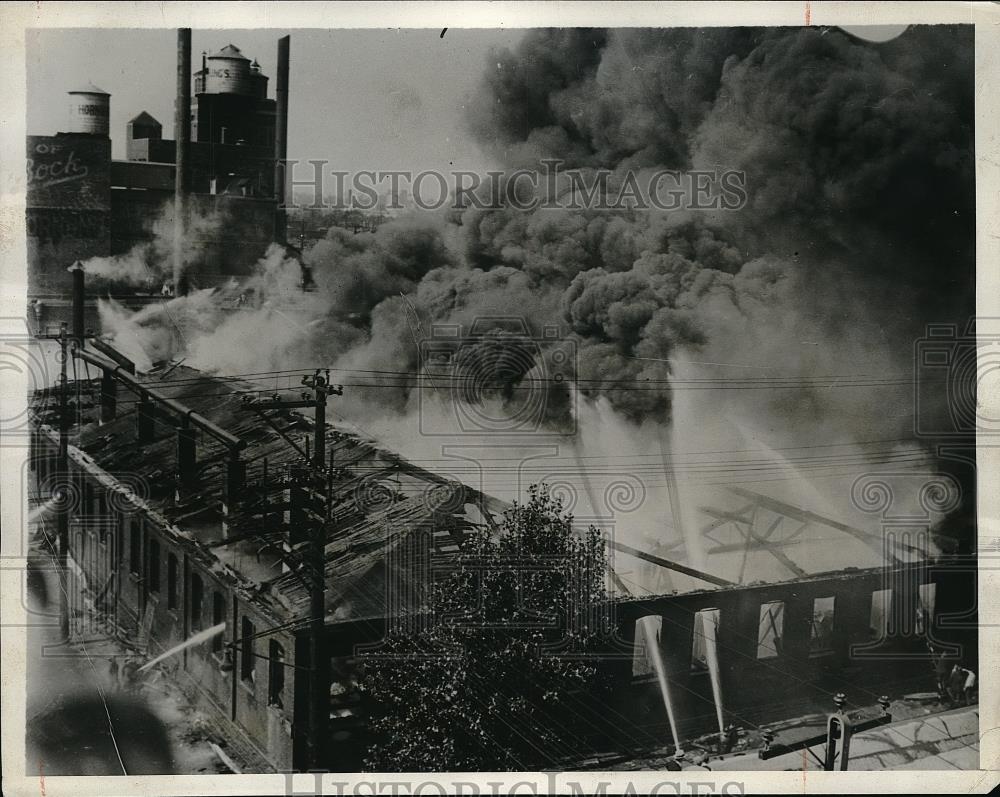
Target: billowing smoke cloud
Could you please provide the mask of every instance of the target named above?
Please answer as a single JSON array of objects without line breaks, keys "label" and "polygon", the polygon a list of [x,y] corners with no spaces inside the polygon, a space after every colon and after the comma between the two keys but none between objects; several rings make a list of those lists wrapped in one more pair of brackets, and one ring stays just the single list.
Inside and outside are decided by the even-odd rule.
[{"label": "billowing smoke cloud", "polygon": [[[299,269],[281,253],[269,255],[250,284],[232,290],[253,294],[241,314],[204,310],[226,293],[188,297],[165,306],[178,315],[185,304],[196,310],[186,348],[193,363],[230,372],[331,365],[356,381],[356,409],[407,411],[418,391],[435,388],[417,375],[425,366],[424,349],[439,324],[461,324],[464,330],[489,319],[521,319],[537,353],[533,369],[520,357],[498,356],[497,339],[525,351],[518,336],[490,339],[478,350],[496,377],[485,385],[492,400],[515,402],[518,389],[538,383],[555,340],[572,340],[580,394],[608,401],[612,409],[635,423],[670,421],[673,389],[701,389],[721,414],[739,401],[743,417],[754,414],[780,445],[823,435],[867,440],[909,437],[913,427],[913,347],[929,321],[962,324],[974,309],[973,76],[971,27],[914,27],[889,44],[864,43],[835,28],[531,31],[517,48],[489,54],[481,90],[470,104],[470,127],[498,160],[511,167],[536,168],[541,158],[560,158],[569,167],[611,170],[614,186],[631,170],[647,175],[656,169],[732,169],[746,172],[747,206],[733,211],[535,210],[469,208],[459,214],[398,219],[360,236],[335,228],[305,256],[318,284],[316,292],[279,291],[273,281],[294,280]],[[554,428],[564,427],[571,403],[557,390],[546,405]],[[689,361],[681,380],[670,364]]]},{"label": "billowing smoke cloud", "polygon": [[[105,257],[93,257],[83,262],[83,266],[93,287],[112,291],[117,287],[127,286],[151,292],[162,292],[164,283],[173,288],[173,260],[176,248],[174,237],[174,204],[172,200],[167,202],[151,224],[149,239],[136,244],[126,253]],[[206,265],[203,241],[215,238],[227,222],[227,214],[221,210],[191,214],[186,235],[181,243],[180,262],[183,272]]]},{"label": "billowing smoke cloud", "polygon": [[[664,380],[667,360],[679,345],[706,361],[760,366],[759,374],[810,377],[870,373],[881,377],[873,389],[761,391],[754,397],[789,413],[841,424],[842,432],[867,433],[873,406],[891,407],[881,432],[898,433],[912,429],[912,414],[898,409],[910,399],[892,380],[913,378],[912,347],[930,320],[962,323],[973,310],[972,33],[961,27],[913,28],[887,46],[861,42],[836,29],[533,32],[517,52],[496,53],[484,81],[488,91],[473,122],[500,156],[519,166],[546,156],[618,173],[649,167],[741,170],[747,174],[748,206],[736,212],[654,213],[468,211],[463,219],[467,261],[481,268],[508,266],[522,270],[544,289],[559,286],[565,322],[580,339],[580,376],[586,379]],[[603,383],[616,408],[637,420],[653,414],[669,415],[670,393],[617,389]]]}]

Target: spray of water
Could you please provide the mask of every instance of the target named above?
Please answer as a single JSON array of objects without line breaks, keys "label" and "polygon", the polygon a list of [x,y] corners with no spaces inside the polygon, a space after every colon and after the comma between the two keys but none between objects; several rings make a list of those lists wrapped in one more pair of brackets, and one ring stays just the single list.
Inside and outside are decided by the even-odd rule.
[{"label": "spray of water", "polygon": [[645,641],[657,678],[668,719],[676,752],[681,752],[681,747],[675,712],[670,692],[668,679],[660,648],[659,629],[656,622],[658,618],[654,616],[646,616],[639,621]]},{"label": "spray of water", "polygon": [[705,612],[702,616],[705,622],[701,629],[705,640],[706,658],[708,666],[719,730],[720,734],[724,734],[723,705],[719,662],[716,642],[718,617],[716,612]]},{"label": "spray of water", "polygon": [[155,658],[140,667],[138,671],[141,672],[145,671],[164,660],[189,647],[199,644],[224,632],[226,626],[225,621],[195,634],[174,646]]}]

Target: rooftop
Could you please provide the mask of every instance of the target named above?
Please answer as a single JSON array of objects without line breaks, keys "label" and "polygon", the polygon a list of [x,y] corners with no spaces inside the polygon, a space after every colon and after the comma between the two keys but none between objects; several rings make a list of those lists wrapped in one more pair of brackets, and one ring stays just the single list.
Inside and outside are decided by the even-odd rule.
[{"label": "rooftop", "polygon": [[[198,484],[178,502],[173,494],[176,453],[175,420],[157,413],[154,441],[141,447],[136,442],[136,412],[139,399],[119,384],[117,418],[97,425],[99,380],[84,386],[81,404],[87,423],[71,432],[71,457],[100,476],[108,487],[137,495],[142,507],[206,565],[237,582],[249,594],[281,616],[300,617],[308,613],[308,591],[296,561],[281,551],[282,516],[287,508],[286,491],[290,484],[289,467],[304,461],[295,447],[313,436],[313,420],[295,410],[263,410],[266,420],[247,406],[243,396],[261,394],[262,386],[242,380],[213,377],[181,365],[167,369],[161,367],[138,377],[143,384],[197,412],[246,443],[240,457],[247,466],[246,484],[236,511],[228,517],[229,535],[223,533],[222,497],[228,449],[206,433],[197,434]],[[406,576],[386,560],[411,533],[429,533],[432,548],[443,555],[456,551],[463,535],[504,509],[501,503],[416,466],[355,433],[328,424],[327,451],[335,469],[326,551],[328,621],[386,615],[384,580],[391,569],[395,578]],[[35,408],[46,432],[54,435],[55,415],[51,392],[36,395]]]},{"label": "rooftop", "polygon": [[230,43],[225,46],[219,52],[207,57],[214,59],[214,58],[235,59],[249,61],[236,46]]},{"label": "rooftop", "polygon": [[146,111],[143,111],[129,121],[129,124],[140,125],[153,125],[162,127],[161,123]]},{"label": "rooftop", "polygon": [[110,94],[92,83],[88,81],[84,86],[67,92],[70,94],[90,94],[110,96]]},{"label": "rooftop", "polygon": [[[270,397],[276,390],[245,379],[209,375],[182,365],[160,366],[138,377],[141,383],[199,413],[246,444],[240,455],[248,470],[236,511],[226,518],[230,533],[223,533],[222,497],[229,452],[223,444],[199,431],[196,443],[198,476],[195,487],[175,501],[176,418],[158,414],[153,443],[136,445],[136,396],[119,385],[117,418],[98,425],[99,381],[95,379],[82,392],[86,423],[70,438],[78,461],[120,483],[139,483],[145,504],[178,538],[191,545],[206,564],[231,574],[262,602],[272,604],[277,614],[298,617],[308,612],[308,591],[295,559],[281,550],[291,468],[301,464],[314,431],[310,411],[249,408],[245,396]],[[664,534],[625,546],[616,543],[614,580],[619,594],[636,598],[706,590],[705,579],[669,568],[671,563],[684,563],[716,578],[714,589],[808,579],[817,575],[924,560],[931,552],[917,540],[889,545],[871,531],[832,515],[828,507],[820,515],[776,488],[729,486],[708,506],[700,506],[701,562],[688,555],[681,536],[670,530],[670,518],[663,518]],[[392,615],[395,609],[386,605],[386,579],[405,580],[398,548],[416,533],[427,534],[433,553],[446,557],[456,552],[470,529],[493,525],[506,503],[413,464],[355,430],[328,424],[327,451],[332,464],[330,517],[326,550],[328,622]],[[53,396],[41,392],[36,399],[40,420],[55,429]],[[295,399],[305,388],[290,383],[281,396]]]}]

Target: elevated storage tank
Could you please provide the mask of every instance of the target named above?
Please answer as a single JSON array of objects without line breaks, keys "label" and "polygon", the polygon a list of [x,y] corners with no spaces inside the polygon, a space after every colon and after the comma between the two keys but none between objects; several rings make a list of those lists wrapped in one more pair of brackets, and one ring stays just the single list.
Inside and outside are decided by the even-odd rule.
[{"label": "elevated storage tank", "polygon": [[109,133],[110,94],[88,82],[88,84],[82,88],[68,92],[69,98],[69,133],[84,134],[107,137]]},{"label": "elevated storage tank", "polygon": [[250,67],[250,78],[254,97],[263,100],[267,98],[267,90],[268,78],[261,73],[261,68],[258,62],[254,60]]},{"label": "elevated storage tank", "polygon": [[250,67],[250,60],[244,56],[238,48],[233,45],[229,44],[217,53],[206,58],[205,92],[212,94],[236,94],[248,96],[253,96],[255,80]]}]

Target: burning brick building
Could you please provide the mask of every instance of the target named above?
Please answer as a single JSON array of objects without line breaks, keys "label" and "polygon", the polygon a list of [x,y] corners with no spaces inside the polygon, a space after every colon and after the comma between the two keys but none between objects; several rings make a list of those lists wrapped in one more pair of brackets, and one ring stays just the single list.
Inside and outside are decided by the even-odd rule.
[{"label": "burning brick building", "polygon": [[[32,456],[38,499],[54,510],[60,551],[72,572],[67,619],[95,613],[154,658],[195,639],[160,664],[232,739],[242,739],[266,768],[356,768],[365,746],[364,708],[354,678],[355,656],[422,612],[419,587],[428,561],[455,555],[469,530],[494,527],[503,502],[414,465],[362,437],[294,411],[326,405],[298,384],[264,387],[249,376],[210,376],[174,361],[134,373],[136,366],[100,339],[87,339],[83,316],[73,319],[77,381],[70,390],[38,393]],[[975,572],[940,549],[925,517],[895,517],[895,542],[770,488],[728,487],[726,501],[700,507],[688,530],[706,549],[705,562],[684,551],[681,523],[663,517],[656,548],[614,544],[612,633],[603,661],[613,681],[609,699],[580,695],[575,701],[581,750],[632,749],[719,731],[729,722],[765,728],[785,719],[828,710],[831,696],[844,690],[855,707],[933,684],[927,642],[975,667]],[[249,249],[236,254],[225,241],[198,241],[206,260],[222,274],[231,255],[247,268],[254,248],[285,236],[268,164],[282,159],[287,100],[287,59],[279,58],[279,90],[272,106],[263,75],[232,45],[204,61],[176,142],[164,141],[160,122],[142,113],[129,123],[129,161],[110,161],[110,143],[99,122],[107,95],[93,86],[76,95],[99,110],[78,112],[81,130],[32,142],[33,193],[29,197],[29,246],[38,286],[51,277],[53,295],[65,291],[65,268],[72,260],[124,251],[154,208],[178,198],[195,206],[239,208],[256,230],[235,232]],[[646,316],[633,329],[616,322],[620,307],[693,311],[683,284],[716,282],[755,295],[781,275],[765,261],[752,261],[734,278],[739,251],[727,237],[704,249],[711,269],[691,253],[712,236],[693,224],[668,230],[646,249],[624,247],[616,268],[560,245],[563,290],[547,292],[568,315],[593,378],[635,422],[652,418],[683,429],[668,394],[677,371],[635,371],[635,361],[667,364],[678,350],[676,326]],[[388,251],[385,270],[417,275],[374,297],[365,311],[395,322],[410,310],[433,321],[448,320],[434,313],[508,307],[523,313],[557,270],[543,253],[567,231],[538,223],[541,234],[517,268],[502,259],[515,249],[480,240],[473,266],[459,261],[447,291],[422,296],[418,282],[440,280],[443,255],[434,247]],[[834,365],[801,365],[778,349],[758,346],[766,365],[788,368],[786,388],[811,388],[806,442],[814,443],[817,416],[833,427],[889,406],[891,380],[855,379],[863,399],[827,409],[830,376],[872,352],[869,339],[846,341],[840,333],[818,348]],[[734,314],[737,330],[785,340],[789,330],[767,325],[802,298],[793,292],[786,305],[761,303],[759,315]],[[412,327],[382,325],[343,341],[332,334],[328,364],[360,340],[412,340]],[[301,315],[303,337],[322,338],[329,307]],[[796,34],[822,55],[838,38],[805,31]],[[181,48],[180,107],[186,110],[190,54]],[[638,562],[648,571],[642,596],[624,582]],[[647,281],[676,288],[670,296],[640,291]],[[793,151],[775,163],[824,163]],[[792,403],[780,403],[776,424],[794,421]],[[348,280],[347,254],[335,249],[337,274]],[[857,267],[845,278],[858,294],[864,269]],[[512,108],[515,132],[525,126],[524,110]],[[406,382],[411,364],[389,360]],[[194,282],[216,278],[195,268],[187,271]],[[541,37],[535,43],[550,53],[564,51]],[[727,55],[726,46],[709,42],[703,51]],[[711,380],[714,387],[744,387],[732,380]],[[462,228],[483,231],[471,213]],[[529,281],[535,253],[542,277]],[[664,149],[684,137],[663,133]],[[70,231],[55,241],[44,227]],[[642,390],[606,388],[642,382]],[[839,312],[852,301],[825,302]],[[651,333],[638,348],[639,327]],[[665,52],[685,52],[666,40]]]},{"label": "burning brick building", "polygon": [[[333,427],[327,431],[325,477],[319,485],[297,446],[301,433],[315,434],[314,422],[292,411],[254,410],[244,397],[257,394],[259,385],[212,378],[185,368],[133,377],[124,366],[88,350],[80,360],[105,374],[99,382],[84,384],[67,461],[71,618],[97,610],[113,628],[143,644],[151,658],[195,634],[224,623],[226,631],[163,662],[163,666],[230,737],[234,732],[270,768],[302,767],[308,742],[310,574],[306,553],[312,528],[325,521],[325,613],[333,687],[329,687],[330,755],[348,767],[357,760],[358,696],[350,680],[354,643],[381,639],[387,618],[401,609],[386,606],[387,582],[402,572],[390,572],[391,553],[412,538],[427,538],[435,551],[453,551],[470,524],[482,524],[500,508],[498,502],[416,467],[369,441]],[[52,392],[35,399],[39,419],[31,459],[41,501],[55,500],[62,473]]]},{"label": "burning brick building", "polygon": [[[43,533],[63,539],[68,569],[66,624],[94,617],[153,659],[184,645],[158,663],[227,738],[253,754],[264,769],[358,769],[366,749],[365,707],[357,685],[357,656],[426,612],[422,590],[433,567],[445,566],[474,528],[495,529],[506,504],[472,488],[419,467],[363,437],[325,423],[326,380],[266,389],[249,379],[210,376],[174,363],[143,373],[107,343],[79,335],[71,350],[81,378],[66,391],[42,390],[32,401],[36,421],[30,459],[36,499],[51,510]],[[602,663],[612,679],[611,696],[575,700],[581,750],[638,749],[718,731],[731,722],[757,727],[827,709],[832,693],[846,691],[857,707],[926,687],[931,680],[925,646],[929,641],[947,650],[974,649],[975,630],[954,620],[973,603],[975,583],[936,549],[927,533],[887,540],[762,493],[733,488],[733,507],[704,508],[711,521],[701,532],[722,553],[743,552],[738,574],[710,557],[707,571],[690,565],[682,551],[637,549],[612,540],[617,557],[608,576],[618,587],[609,609],[613,630]],[[815,571],[786,553],[810,526],[833,531],[841,559],[829,570]],[[660,594],[633,595],[618,574],[637,561],[657,571]],[[777,572],[754,565],[754,556],[777,563]],[[314,419],[296,410],[324,406]],[[728,528],[738,541],[711,536]],[[312,578],[322,557],[323,581]]]}]

